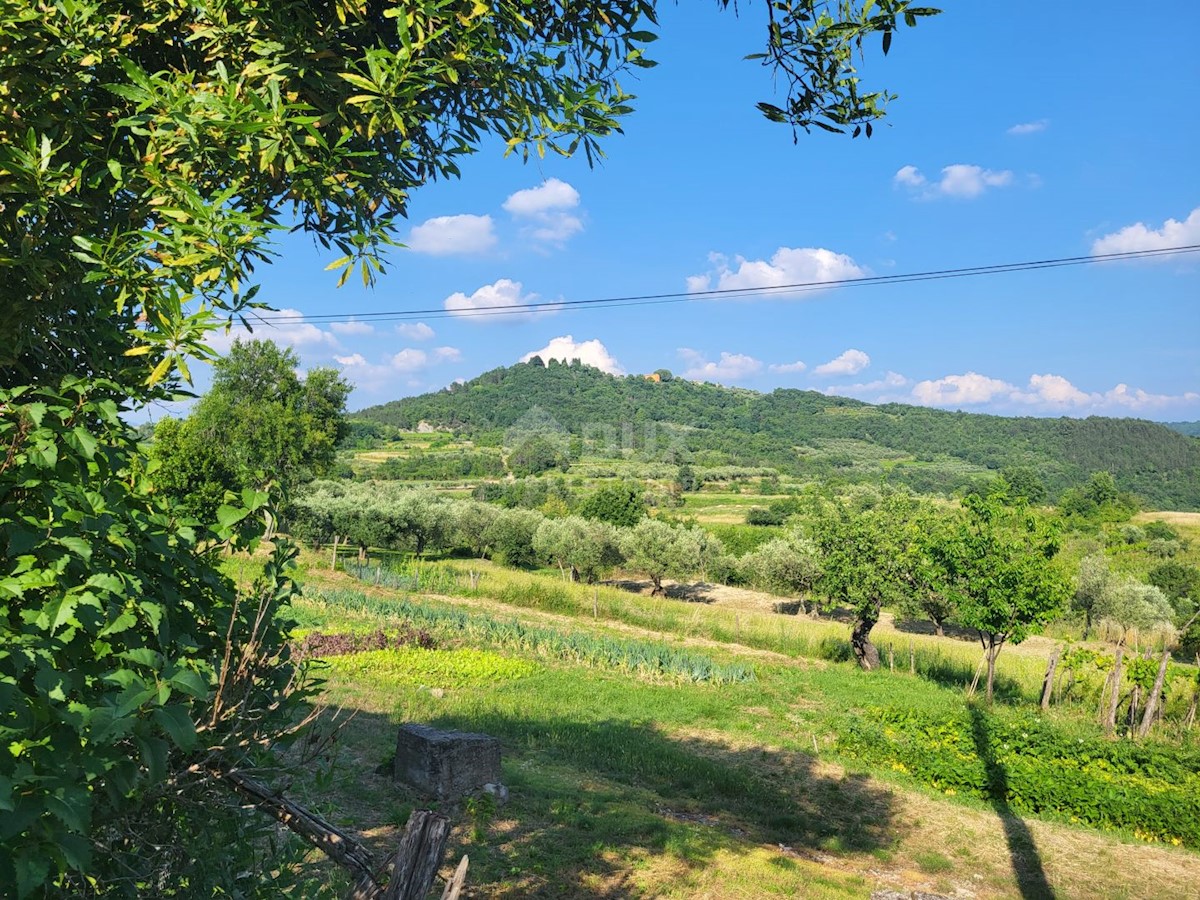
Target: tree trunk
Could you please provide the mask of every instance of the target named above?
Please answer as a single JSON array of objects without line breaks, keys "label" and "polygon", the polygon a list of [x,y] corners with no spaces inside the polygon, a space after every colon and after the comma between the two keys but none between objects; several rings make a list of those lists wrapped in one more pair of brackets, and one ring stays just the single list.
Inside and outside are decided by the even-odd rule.
[{"label": "tree trunk", "polygon": [[1118,645],[1113,671],[1111,675],[1112,683],[1107,710],[1104,719],[1104,727],[1106,734],[1112,735],[1115,731],[1115,725],[1117,709],[1119,702],[1124,647]]},{"label": "tree trunk", "polygon": [[665,594],[662,585],[660,576],[651,575],[653,586],[651,597]]},{"label": "tree trunk", "polygon": [[873,617],[867,617],[861,616],[854,621],[851,637],[851,644],[854,655],[861,668],[869,671],[879,668],[880,662],[878,650],[870,640],[870,633],[878,618],[877,614]]},{"label": "tree trunk", "polygon": [[1157,675],[1151,692],[1146,701],[1145,712],[1138,733],[1138,738],[1146,738],[1154,722],[1168,666],[1171,656],[1170,651],[1164,650]]},{"label": "tree trunk", "polygon": [[989,706],[993,703],[995,668],[996,659],[1001,648],[993,643],[989,645],[986,656],[987,662],[986,699]]},{"label": "tree trunk", "polygon": [[1049,661],[1047,671],[1044,680],[1041,702],[1041,709],[1047,710],[1050,704],[1054,683],[1056,670],[1059,659],[1060,650],[1056,648]]},{"label": "tree trunk", "polygon": [[944,630],[944,626],[943,622],[935,619],[934,618],[933,622],[935,629],[936,636],[941,637],[945,637]]},{"label": "tree trunk", "polygon": [[332,542],[331,567],[331,571],[336,570],[338,545],[339,541],[338,535],[334,534]]}]

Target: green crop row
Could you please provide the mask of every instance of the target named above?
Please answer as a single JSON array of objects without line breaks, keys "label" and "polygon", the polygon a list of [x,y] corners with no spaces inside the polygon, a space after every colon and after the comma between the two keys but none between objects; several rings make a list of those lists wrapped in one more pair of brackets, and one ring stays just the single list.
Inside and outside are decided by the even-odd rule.
[{"label": "green crop row", "polygon": [[563,632],[527,625],[514,620],[502,621],[487,615],[413,602],[402,598],[382,599],[350,591],[319,590],[310,592],[307,596],[339,608],[403,621],[415,627],[488,645],[595,667],[623,669],[642,675],[678,678],[687,681],[726,685],[754,679],[753,669],[733,664],[720,664],[703,655],[658,643]]}]

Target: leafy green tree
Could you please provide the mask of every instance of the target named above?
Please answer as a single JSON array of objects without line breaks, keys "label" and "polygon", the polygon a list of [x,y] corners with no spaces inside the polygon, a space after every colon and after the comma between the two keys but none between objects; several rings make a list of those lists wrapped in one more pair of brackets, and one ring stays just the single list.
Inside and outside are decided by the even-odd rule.
[{"label": "leafy green tree", "polygon": [[702,529],[668,524],[655,519],[645,518],[622,532],[620,546],[629,567],[650,577],[653,584],[652,595],[664,594],[662,583],[663,578],[686,578],[701,569],[705,549],[708,543]]},{"label": "leafy green tree", "polygon": [[740,567],[744,578],[755,587],[775,594],[797,598],[803,610],[807,612],[806,599],[821,578],[821,568],[817,548],[809,541],[797,535],[790,538],[773,538],[741,558]]},{"label": "leafy green tree", "polygon": [[508,460],[509,467],[515,476],[522,478],[558,468],[565,472],[569,469],[569,460],[556,443],[543,436],[533,436],[522,441],[511,453]]},{"label": "leafy green tree", "polygon": [[534,511],[521,509],[501,510],[484,534],[484,539],[492,554],[493,558],[502,563],[513,567],[534,568],[538,563],[538,554],[534,547],[534,538],[540,525],[545,519],[541,514]]},{"label": "leafy green tree", "polygon": [[260,488],[273,481],[288,488],[331,471],[336,458],[336,444],[347,432],[344,411],[350,387],[333,368],[313,368],[302,381],[295,372],[299,361],[292,349],[281,349],[268,340],[237,341],[227,356],[216,363],[213,386],[181,425],[166,419],[157,429],[153,453],[159,464],[158,487],[176,497],[200,516],[211,516],[225,489],[238,492],[247,487]]},{"label": "leafy green tree", "polygon": [[475,556],[482,558],[487,551],[489,530],[501,511],[491,504],[470,500],[452,502],[450,509],[450,518],[456,543],[471,550]]},{"label": "leafy green tree", "polygon": [[1072,602],[1073,608],[1084,613],[1084,622],[1083,639],[1088,638],[1099,610],[1104,606],[1104,595],[1111,581],[1111,574],[1107,561],[1102,554],[1097,553],[1088,555],[1081,560]]},{"label": "leafy green tree", "polygon": [[592,584],[606,571],[622,562],[617,531],[610,523],[594,520],[588,520],[578,516],[569,516],[561,519],[547,519],[540,524],[534,537],[534,549],[542,557],[550,560],[559,566],[565,580],[569,575],[572,581],[584,580]]},{"label": "leafy green tree", "polygon": [[579,505],[579,514],[585,518],[604,521],[619,527],[634,527],[646,514],[646,507],[641,484],[630,481],[602,486]]},{"label": "leafy green tree", "polygon": [[675,482],[680,492],[692,492],[700,489],[701,483],[697,478],[695,471],[691,465],[686,463],[679,466],[676,477]]},{"label": "leafy green tree", "polygon": [[153,433],[154,437],[151,453],[154,486],[157,491],[175,499],[193,516],[203,522],[214,522],[217,510],[224,502],[226,492],[237,489],[242,483],[241,474],[224,451],[222,444],[207,439],[199,429],[189,426],[189,422],[166,417],[159,422]]},{"label": "leafy green tree", "polygon": [[1048,493],[1041,476],[1034,467],[1025,465],[1007,467],[1002,470],[1002,474],[1007,486],[1007,495],[1014,499],[1036,505],[1046,500]]},{"label": "leafy green tree", "polygon": [[1017,644],[1062,612],[1070,591],[1052,561],[1059,551],[1058,535],[1050,524],[1023,504],[1009,505],[1001,494],[982,497],[976,493],[965,498],[966,519],[958,525],[951,540],[943,544],[937,554],[948,575],[948,594],[956,604],[958,621],[976,631],[985,653],[987,671],[986,694],[989,704],[993,698],[996,660],[1006,642]]},{"label": "leafy green tree", "polygon": [[904,495],[890,495],[875,507],[855,509],[842,500],[818,504],[808,532],[820,554],[821,577],[818,587],[830,604],[848,607],[854,616],[851,633],[851,648],[860,667],[869,671],[879,667],[879,652],[870,639],[871,630],[877,623],[884,605],[898,601],[903,596],[904,570],[901,562],[903,555],[903,523],[908,513],[909,501]]},{"label": "leafy green tree", "polygon": [[938,555],[942,547],[953,538],[954,518],[926,502],[914,502],[903,524],[904,536],[901,545],[900,570],[902,574],[903,590],[896,607],[904,615],[914,618],[929,618],[938,636],[944,636],[945,623],[953,616],[956,609],[954,599],[949,589],[944,568],[939,564]]},{"label": "leafy green tree", "polygon": [[1159,588],[1176,605],[1185,602],[1192,606],[1200,603],[1200,569],[1195,566],[1171,560],[1157,565],[1147,574],[1149,583]]}]

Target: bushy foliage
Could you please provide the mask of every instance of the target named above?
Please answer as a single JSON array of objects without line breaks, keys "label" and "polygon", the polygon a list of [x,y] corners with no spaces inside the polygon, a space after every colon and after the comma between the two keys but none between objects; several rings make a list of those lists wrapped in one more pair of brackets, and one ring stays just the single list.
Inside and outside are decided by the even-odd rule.
[{"label": "bushy foliage", "polygon": [[740,566],[743,580],[757,588],[784,596],[799,598],[803,610],[807,597],[821,578],[821,563],[816,546],[811,541],[793,533],[787,538],[774,538],[740,559]]},{"label": "bushy foliage", "polygon": [[[249,491],[220,505],[211,531],[152,491],[144,461],[112,398],[117,387],[101,380],[65,379],[60,388],[0,390],[0,559],[0,740],[8,751],[0,755],[0,885],[12,886],[21,897],[53,884],[68,894],[140,895],[142,884],[209,889],[230,873],[193,866],[206,837],[194,830],[203,818],[230,837],[253,843],[263,837],[261,826],[232,805],[212,802],[211,768],[265,765],[288,732],[301,699],[285,640],[290,550],[279,544],[256,591],[242,597],[212,563],[222,548],[253,541],[266,495]],[[266,873],[247,853],[236,857],[243,889],[251,892]],[[161,842],[162,852],[147,853],[147,842]]]},{"label": "bushy foliage", "polygon": [[839,743],[848,755],[884,765],[947,793],[957,793],[997,803],[1016,812],[1052,815],[1106,829],[1121,829],[1147,839],[1200,848],[1200,760],[1193,752],[1072,735],[1033,715],[997,719],[972,706],[960,714],[935,714],[913,708],[874,708],[855,720]]},{"label": "bushy foliage", "polygon": [[228,355],[215,363],[213,385],[184,421],[164,420],[156,430],[151,455],[159,464],[155,480],[157,489],[177,499],[203,521],[211,521],[225,491],[239,491],[275,483],[288,489],[331,471],[336,458],[335,447],[347,431],[344,414],[350,387],[334,369],[314,368],[302,379],[295,373],[300,362],[294,351],[264,340],[235,341]]},{"label": "bushy foliage", "polygon": [[489,526],[484,535],[484,539],[494,559],[507,565],[524,568],[534,568],[538,563],[538,554],[534,547],[534,537],[544,518],[541,514],[529,510],[513,509],[501,511]]},{"label": "bushy foliage", "polygon": [[543,558],[553,562],[565,571],[570,571],[573,580],[583,580],[589,583],[597,582],[606,572],[623,562],[617,528],[606,522],[571,516],[560,519],[546,519],[539,525],[534,537],[534,549]]},{"label": "bushy foliage", "polygon": [[604,485],[583,501],[579,507],[579,514],[585,518],[604,521],[616,526],[629,527],[636,525],[646,514],[646,507],[642,487],[634,482],[623,482],[615,484]]}]

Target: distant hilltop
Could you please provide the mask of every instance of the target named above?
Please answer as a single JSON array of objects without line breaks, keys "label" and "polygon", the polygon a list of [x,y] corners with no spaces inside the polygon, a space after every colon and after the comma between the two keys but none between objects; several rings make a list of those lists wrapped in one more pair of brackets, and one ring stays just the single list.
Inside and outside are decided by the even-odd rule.
[{"label": "distant hilltop", "polygon": [[1120,486],[1156,509],[1200,510],[1200,440],[1189,436],[1193,422],[1169,426],[1138,419],[1005,417],[897,404],[876,405],[811,391],[780,389],[767,393],[678,379],[665,369],[642,375],[615,376],[576,362],[547,364],[523,363],[490,371],[437,392],[396,400],[356,412],[353,417],[407,429],[430,428],[503,441],[503,434],[534,410],[557,430],[586,439],[602,431],[624,434],[635,450],[678,461],[699,454],[714,464],[764,465],[801,475],[861,480],[880,477],[924,491],[951,493],[1007,469],[1033,473],[1052,498],[1098,471],[1110,471]]}]

